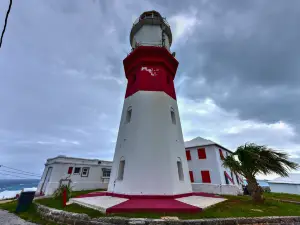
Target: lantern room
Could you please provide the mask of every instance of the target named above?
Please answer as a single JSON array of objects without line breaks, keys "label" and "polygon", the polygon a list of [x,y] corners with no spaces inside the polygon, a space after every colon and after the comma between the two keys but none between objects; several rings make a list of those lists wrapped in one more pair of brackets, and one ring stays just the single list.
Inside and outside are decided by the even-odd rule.
[{"label": "lantern room", "polygon": [[159,12],[153,11],[148,11],[141,14],[139,18],[135,21],[131,30],[130,37],[130,43],[133,49],[139,46],[150,46],[165,47],[170,52],[170,47],[172,43],[172,35],[170,27],[165,18],[162,17]]}]

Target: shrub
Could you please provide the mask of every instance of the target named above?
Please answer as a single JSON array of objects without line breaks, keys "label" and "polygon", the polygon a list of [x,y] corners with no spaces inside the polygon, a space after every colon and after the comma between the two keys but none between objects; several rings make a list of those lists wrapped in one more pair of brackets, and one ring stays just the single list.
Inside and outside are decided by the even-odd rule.
[{"label": "shrub", "polygon": [[69,186],[71,185],[62,185],[56,189],[53,195],[55,199],[61,199],[63,195],[64,190],[68,191],[67,192],[67,202],[71,197],[72,189],[73,188]]}]

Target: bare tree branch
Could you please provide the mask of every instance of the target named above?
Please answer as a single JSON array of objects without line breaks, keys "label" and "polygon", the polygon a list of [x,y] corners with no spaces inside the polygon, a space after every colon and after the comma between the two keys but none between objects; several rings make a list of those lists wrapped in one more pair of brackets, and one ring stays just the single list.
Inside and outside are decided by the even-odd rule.
[{"label": "bare tree branch", "polygon": [[1,49],[4,34],[6,29],[7,24],[8,16],[10,12],[12,4],[12,0],[10,0],[9,7],[6,14],[4,26],[1,36],[0,43],[0,47]]}]

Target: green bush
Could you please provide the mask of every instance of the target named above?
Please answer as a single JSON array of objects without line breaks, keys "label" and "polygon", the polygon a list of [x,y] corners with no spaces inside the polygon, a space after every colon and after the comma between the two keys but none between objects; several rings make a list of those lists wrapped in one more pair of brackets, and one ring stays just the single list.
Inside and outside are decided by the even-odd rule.
[{"label": "green bush", "polygon": [[62,199],[64,189],[65,190],[67,191],[67,202],[71,197],[72,189],[73,188],[69,186],[71,185],[61,185],[60,187],[56,189],[53,195],[55,199]]}]

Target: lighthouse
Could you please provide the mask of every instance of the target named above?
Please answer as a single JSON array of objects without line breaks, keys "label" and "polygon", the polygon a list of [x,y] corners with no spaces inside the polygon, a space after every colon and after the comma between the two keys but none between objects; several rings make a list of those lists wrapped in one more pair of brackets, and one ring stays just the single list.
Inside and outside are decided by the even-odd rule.
[{"label": "lighthouse", "polygon": [[170,27],[165,19],[157,11],[148,11],[141,14],[132,27],[130,34],[131,53],[123,60],[125,75],[128,80],[116,144],[115,151],[107,192],[93,192],[70,199],[69,204],[73,203],[99,210],[106,214],[115,213],[138,212],[175,212],[186,213],[199,212],[204,208],[226,200],[212,194],[193,192],[189,174],[188,167],[174,85],[174,80],[179,62],[175,58],[175,54],[171,53],[172,35]]},{"label": "lighthouse", "polygon": [[108,187],[109,193],[127,196],[172,196],[191,193],[192,191],[185,151],[181,125],[174,84],[174,80],[179,62],[175,58],[175,53],[171,54],[172,35],[170,27],[166,20],[157,11],[148,11],[141,14],[132,27],[130,34],[130,42],[132,49],[131,53],[123,60],[125,75],[128,80],[118,134],[110,179]]}]

